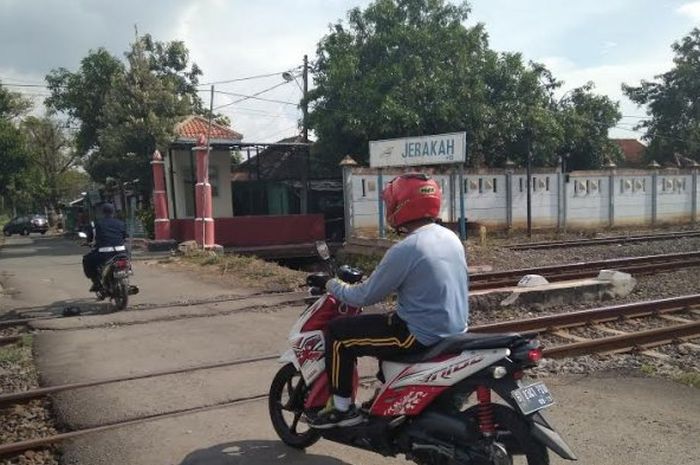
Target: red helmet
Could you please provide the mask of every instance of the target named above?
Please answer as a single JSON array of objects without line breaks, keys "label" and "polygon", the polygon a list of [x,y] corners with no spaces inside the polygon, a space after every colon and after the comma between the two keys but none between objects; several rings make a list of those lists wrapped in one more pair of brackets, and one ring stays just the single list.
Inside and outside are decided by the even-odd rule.
[{"label": "red helmet", "polygon": [[397,177],[388,184],[382,194],[386,209],[386,221],[394,230],[409,222],[425,218],[435,219],[439,216],[441,201],[441,191],[439,185],[427,175],[420,173],[409,173]]}]

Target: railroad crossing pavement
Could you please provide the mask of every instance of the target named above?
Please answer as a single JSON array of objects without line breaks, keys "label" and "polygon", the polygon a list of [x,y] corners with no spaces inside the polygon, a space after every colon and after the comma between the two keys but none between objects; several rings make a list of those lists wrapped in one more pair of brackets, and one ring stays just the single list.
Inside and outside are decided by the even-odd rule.
[{"label": "railroad crossing pavement", "polygon": [[[270,354],[283,349],[288,330],[300,311],[299,305],[286,305],[208,316],[201,315],[200,305],[189,309],[192,313],[173,320],[159,319],[142,320],[143,315],[164,311],[168,308],[116,313],[120,320],[109,321],[109,315],[53,320],[60,325],[36,335],[35,350],[43,384],[49,385],[133,375]],[[663,380],[627,377],[548,378],[556,403],[550,415],[585,465],[700,463],[697,440],[700,435],[700,391]],[[269,422],[266,401],[258,400],[223,408],[151,421],[81,437],[63,445],[63,463],[73,464],[267,465],[280,462],[303,465],[375,465],[407,463],[401,458],[391,459],[323,441],[301,454],[280,445]],[[266,392],[277,366],[274,360],[119,383],[56,394],[54,407],[61,421],[72,429],[217,403]],[[62,279],[51,284],[55,291],[67,295],[79,288],[86,295],[76,250],[59,256],[32,255],[27,249],[35,246],[30,243],[13,251],[24,257],[13,271],[0,251],[0,270],[10,269],[20,289],[32,289],[32,281],[43,272],[47,262],[62,270]],[[186,286],[192,287],[194,296],[205,298],[210,291],[223,296],[234,291],[198,281],[182,274],[160,270],[148,274],[148,283],[166,283],[186,298]],[[37,295],[24,292],[12,300],[15,305],[28,306],[23,299],[51,304],[51,293]],[[149,288],[142,285],[145,304],[160,299],[160,287]],[[236,305],[232,302],[221,302],[219,308]],[[568,463],[553,457],[553,464]]]},{"label": "railroad crossing pavement", "polygon": [[[665,381],[639,378],[582,378],[549,380],[558,404],[552,408],[550,416],[579,456],[579,463],[589,465],[659,465],[673,463],[695,464],[700,460],[696,444],[699,433],[700,398],[697,391]],[[65,463],[93,464],[264,465],[280,463],[307,465],[396,465],[407,463],[403,458],[388,459],[325,441],[319,442],[304,454],[283,447],[277,440],[268,419],[266,404],[263,400],[237,406],[152,422],[96,434],[76,440],[64,448]],[[570,462],[552,456],[552,465],[563,465]]]},{"label": "railroad crossing pavement", "polygon": [[[49,332],[37,336],[39,368],[47,385],[83,381],[183,367],[266,354],[282,348],[289,326],[296,316],[297,309],[286,307],[273,312],[224,315],[217,317],[155,322],[143,325]],[[555,422],[585,464],[642,464],[691,463],[700,459],[695,443],[700,433],[700,391],[659,379],[615,377],[548,378],[557,403],[551,413]],[[275,440],[264,400],[167,419],[96,434],[69,443],[64,449],[69,463],[122,464],[164,463],[171,464],[265,464],[278,455],[291,454],[291,463],[398,464],[400,459],[383,459],[360,451],[322,442],[310,449],[312,460],[282,448]],[[278,366],[273,360],[240,366],[194,372],[83,389],[59,394],[54,400],[60,420],[74,428],[82,428],[165,412],[225,402],[232,399],[265,393]]]},{"label": "railroad crossing pavement", "polygon": [[[27,237],[9,237],[0,249],[0,282],[7,295],[0,295],[0,317],[10,311],[17,318],[61,313],[66,306],[79,306],[84,314],[110,312],[110,305],[106,302],[97,303],[94,295],[88,292],[90,284],[82,272],[82,256],[89,250],[61,237],[31,235]],[[154,272],[154,268],[140,261],[134,261],[132,283],[138,285],[142,292],[130,297],[130,305],[149,304],[164,304],[186,300],[230,297],[248,294],[249,290],[225,288],[218,284],[195,279],[184,272]]]}]

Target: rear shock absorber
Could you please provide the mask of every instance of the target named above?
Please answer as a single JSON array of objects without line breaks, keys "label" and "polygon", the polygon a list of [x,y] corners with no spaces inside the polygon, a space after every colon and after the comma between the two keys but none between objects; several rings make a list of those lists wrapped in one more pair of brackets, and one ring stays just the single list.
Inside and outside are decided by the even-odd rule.
[{"label": "rear shock absorber", "polygon": [[496,431],[494,421],[494,416],[493,407],[491,401],[491,392],[489,388],[484,386],[478,386],[476,391],[478,403],[477,410],[477,415],[480,431],[485,436],[490,436],[494,435]]}]

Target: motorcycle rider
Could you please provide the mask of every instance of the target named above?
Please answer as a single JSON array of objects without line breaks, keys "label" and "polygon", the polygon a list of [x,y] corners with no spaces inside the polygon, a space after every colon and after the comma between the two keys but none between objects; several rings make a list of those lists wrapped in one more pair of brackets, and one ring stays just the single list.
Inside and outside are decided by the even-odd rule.
[{"label": "motorcycle rider", "polygon": [[463,244],[453,232],[437,224],[441,201],[441,192],[437,183],[425,174],[411,173],[394,178],[383,191],[387,223],[398,232],[407,236],[389,249],[370,277],[363,283],[350,285],[337,279],[328,280],[326,287],[328,292],[346,304],[358,307],[371,305],[382,300],[395,291],[398,295],[396,313],[362,315],[337,319],[330,323],[326,337],[326,368],[333,396],[327,407],[311,422],[311,426],[319,429],[359,424],[363,419],[351,399],[354,367],[358,356],[374,356],[379,358],[424,351],[444,338],[465,332],[467,328],[468,310],[467,287],[467,264]]},{"label": "motorcycle rider", "polygon": [[127,236],[126,226],[124,222],[114,217],[115,210],[113,205],[109,203],[104,203],[101,208],[103,218],[94,221],[87,233],[88,236],[87,241],[91,243],[94,239],[94,247],[90,252],[83,256],[83,269],[86,277],[91,280],[93,284],[89,291],[96,292],[101,289],[101,282],[99,270],[100,266],[116,254],[125,251],[125,240]]}]

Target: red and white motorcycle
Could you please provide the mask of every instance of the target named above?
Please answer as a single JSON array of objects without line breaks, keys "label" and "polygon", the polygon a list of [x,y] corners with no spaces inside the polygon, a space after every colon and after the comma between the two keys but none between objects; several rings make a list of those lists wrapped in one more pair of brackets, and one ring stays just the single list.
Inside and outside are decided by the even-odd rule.
[{"label": "red and white motorcycle", "polygon": [[[542,356],[542,349],[534,334],[480,334],[468,333],[448,338],[420,354],[381,360],[379,378],[382,384],[370,401],[360,407],[366,421],[356,426],[318,430],[308,427],[308,420],[324,407],[330,395],[325,368],[325,328],[332,319],[360,314],[362,310],[343,304],[323,290],[330,274],[316,273],[307,278],[311,293],[320,297],[304,311],[290,332],[289,339],[291,347],[281,358],[284,365],[275,376],[269,392],[269,410],[273,426],[283,443],[302,450],[322,438],[389,456],[404,455],[415,463],[427,465],[510,465],[520,460],[529,465],[549,464],[548,448],[567,460],[577,460],[570,448],[544,417],[541,410],[553,404],[552,397],[544,383],[525,384],[522,380],[526,369],[535,366]],[[332,274],[351,284],[362,280],[361,271],[344,266],[336,270],[325,243],[318,243],[319,254],[328,264]],[[355,369],[355,394],[361,381]],[[500,398],[500,403],[492,400],[494,394]]]}]

